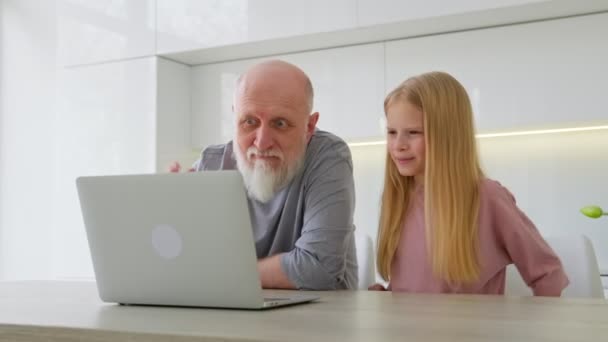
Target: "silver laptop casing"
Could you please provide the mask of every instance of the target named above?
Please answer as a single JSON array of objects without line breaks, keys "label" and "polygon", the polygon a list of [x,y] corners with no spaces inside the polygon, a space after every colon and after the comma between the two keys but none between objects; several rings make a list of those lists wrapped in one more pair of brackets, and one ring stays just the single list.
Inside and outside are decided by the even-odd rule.
[{"label": "silver laptop casing", "polygon": [[197,173],[80,177],[76,182],[100,297],[103,301],[130,304],[260,309],[309,301],[319,298],[312,296],[301,296],[265,302],[257,269],[257,261],[247,201],[241,176],[237,171],[211,171]]}]

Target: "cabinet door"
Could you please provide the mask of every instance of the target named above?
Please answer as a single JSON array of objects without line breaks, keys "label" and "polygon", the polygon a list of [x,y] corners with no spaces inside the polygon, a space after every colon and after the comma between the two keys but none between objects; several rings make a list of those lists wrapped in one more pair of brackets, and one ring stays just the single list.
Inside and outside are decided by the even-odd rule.
[{"label": "cabinet door", "polygon": [[57,46],[58,50],[59,63],[65,66],[87,64],[146,56],[153,56],[155,52],[155,0],[110,1],[106,0],[81,0],[79,1],[58,1],[57,10],[58,42]]},{"label": "cabinet door", "polygon": [[204,65],[192,67],[191,114],[191,136],[193,148],[203,148],[209,145],[224,143],[233,138],[235,129],[234,120],[234,115],[232,111],[233,95],[238,76],[258,60],[253,59],[240,61]]},{"label": "cabinet door", "polygon": [[337,0],[333,1],[315,0],[306,1],[286,0],[157,0],[158,25],[157,30],[158,40],[157,53],[166,53],[220,46],[295,36],[313,33],[327,32],[352,28],[356,27],[356,0]]},{"label": "cabinet door", "polygon": [[385,129],[383,118],[384,79],[383,75],[384,57],[383,45],[378,43],[310,52],[290,55],[286,55],[282,58],[299,66],[309,75],[315,90],[315,110],[320,113],[318,128],[335,133],[348,142],[365,140],[382,135]]},{"label": "cabinet door", "polygon": [[[315,91],[315,101],[314,110],[320,112],[319,128],[335,133],[348,141],[360,140],[381,135],[384,129],[381,123],[383,115],[382,105],[384,93],[383,60],[383,44],[371,44],[324,50],[275,57],[295,64],[302,68],[310,77]],[[241,73],[261,59],[247,60],[198,66],[193,68],[192,91],[192,136],[193,146],[200,147],[225,142],[234,136],[234,115],[231,110],[235,83]]]},{"label": "cabinet door", "polygon": [[604,98],[608,88],[605,82],[608,77],[608,45],[605,40],[608,35],[608,14],[597,14],[556,20],[388,42],[386,46],[386,69],[387,91],[408,77],[433,70],[439,70],[449,72],[464,84],[471,98],[479,132],[506,131],[530,128],[544,128],[582,125],[606,120],[607,116]]}]

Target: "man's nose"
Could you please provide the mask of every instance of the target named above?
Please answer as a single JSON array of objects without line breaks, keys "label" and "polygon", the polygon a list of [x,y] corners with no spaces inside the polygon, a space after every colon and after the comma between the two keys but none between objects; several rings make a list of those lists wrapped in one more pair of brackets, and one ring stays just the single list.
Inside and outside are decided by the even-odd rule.
[{"label": "man's nose", "polygon": [[261,125],[257,130],[255,139],[254,144],[258,150],[262,151],[267,150],[273,147],[273,140],[271,128],[265,125]]}]

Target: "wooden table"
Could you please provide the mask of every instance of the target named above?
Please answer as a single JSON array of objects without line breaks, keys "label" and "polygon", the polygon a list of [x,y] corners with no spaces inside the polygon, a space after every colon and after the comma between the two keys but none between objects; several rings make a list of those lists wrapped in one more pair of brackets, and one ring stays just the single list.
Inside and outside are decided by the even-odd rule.
[{"label": "wooden table", "polygon": [[605,300],[593,299],[525,298],[494,296],[432,295],[399,294],[361,291],[316,292],[323,298],[315,303],[263,311],[250,311],[186,308],[124,306],[102,303],[98,298],[94,282],[64,282],[41,281],[37,282],[12,282],[0,283],[0,341],[219,341],[402,341],[608,341],[608,304]]}]

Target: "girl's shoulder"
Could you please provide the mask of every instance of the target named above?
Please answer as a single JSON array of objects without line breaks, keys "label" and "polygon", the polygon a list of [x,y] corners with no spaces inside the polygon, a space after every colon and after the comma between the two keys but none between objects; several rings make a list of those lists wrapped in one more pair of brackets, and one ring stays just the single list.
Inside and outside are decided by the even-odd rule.
[{"label": "girl's shoulder", "polygon": [[509,190],[499,182],[495,180],[488,178],[482,178],[480,186],[480,198],[482,201],[494,204],[503,204],[507,203],[511,204],[515,204],[515,198]]}]

